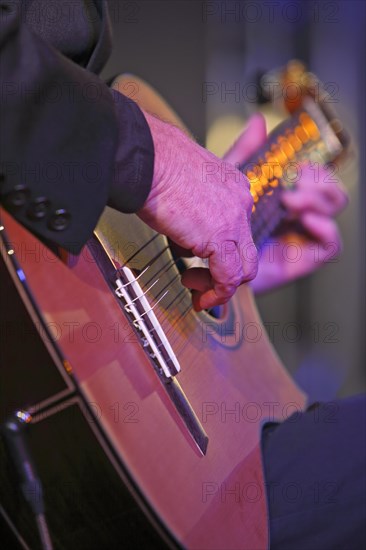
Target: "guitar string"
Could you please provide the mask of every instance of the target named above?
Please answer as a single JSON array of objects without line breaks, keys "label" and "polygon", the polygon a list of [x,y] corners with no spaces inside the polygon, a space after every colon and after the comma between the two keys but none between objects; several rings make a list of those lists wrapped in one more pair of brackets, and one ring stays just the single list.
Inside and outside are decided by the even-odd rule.
[{"label": "guitar string", "polygon": [[[180,337],[174,330],[177,323],[185,318],[188,313],[193,312],[193,309],[190,296],[189,297],[189,302],[186,308],[173,319],[167,320],[167,311],[174,305],[177,306],[186,298],[188,298],[187,290],[184,286],[163,309],[155,313],[164,331],[166,336],[173,347]],[[176,282],[181,275],[178,271],[175,276],[161,289],[155,297],[156,300],[164,291],[167,287],[173,286],[175,280]],[[176,350],[176,355],[180,354],[189,342],[188,338],[181,347]],[[173,260],[170,266],[168,266],[165,272],[170,271],[168,270],[177,266]],[[177,335],[175,339],[170,339],[170,334],[173,333]]]},{"label": "guitar string", "polygon": [[[191,300],[182,313],[179,313],[175,319],[169,321],[166,314],[172,307],[175,303],[180,304],[184,299],[186,295],[184,287],[163,309],[159,309],[156,313],[158,320],[162,327],[167,337],[173,332],[175,327],[178,322],[183,320],[193,309]],[[269,233],[268,226],[263,215],[263,210],[268,210],[268,208],[261,208],[262,212],[257,209],[255,218],[252,223],[253,233],[257,241],[262,240],[265,234]],[[168,259],[158,271],[151,275],[144,285],[145,289],[154,278],[167,274],[172,268],[176,267],[175,259]],[[154,297],[155,302],[162,295],[165,289],[170,289],[181,274],[179,272],[164,285]],[[166,245],[150,260],[144,265],[141,271],[153,265],[166,251],[170,249],[169,245]],[[125,265],[133,259],[159,236],[156,234],[133,254],[125,263]],[[176,354],[180,354],[188,343],[186,341],[182,346],[176,350]],[[180,339],[180,336],[178,336],[170,342],[173,347]],[[283,215],[278,215],[273,225],[276,225]],[[262,201],[262,205],[268,207],[267,201]],[[275,201],[268,201],[272,207]]]},{"label": "guitar string", "polygon": [[[184,319],[189,312],[193,310],[191,302],[190,300],[187,307],[173,319],[168,320],[166,315],[168,311],[173,305],[178,306],[187,297],[186,289],[183,287],[164,308],[156,312],[157,318],[164,331],[167,338],[169,337],[169,341],[172,346],[172,348],[180,338],[179,334],[174,340],[170,340],[170,335],[174,330],[176,324]],[[161,288],[154,298],[156,300],[168,287],[173,286],[174,282],[177,281],[181,274],[178,271],[173,278],[165,284],[163,288]],[[166,273],[172,268],[177,266],[173,260],[170,266],[165,269]],[[176,356],[180,353],[188,342],[178,350],[176,350]],[[149,282],[153,279],[151,278]]]},{"label": "guitar string", "polygon": [[[175,267],[176,269],[176,263],[174,259],[170,258],[158,271],[151,275],[151,276],[144,284],[145,287],[155,278],[159,275],[163,275],[167,273],[171,269]],[[154,256],[152,260],[148,261],[142,268],[141,271],[151,266],[168,250],[170,250],[170,246],[166,245]],[[180,274],[178,271],[171,281],[166,284],[159,292],[156,297],[176,279],[177,279]],[[140,251],[147,246],[151,240],[141,247]],[[177,297],[176,297],[169,303],[172,305]],[[135,257],[137,253],[133,255]],[[130,260],[126,260],[126,264],[127,262]]]},{"label": "guitar string", "polygon": [[[176,302],[178,306],[184,299],[186,295],[185,288],[182,288],[164,308],[157,311],[156,315],[167,337],[173,332],[175,327],[178,322],[183,320],[193,309],[191,300],[182,313],[179,313],[175,319],[169,321],[166,314]],[[151,281],[157,277],[168,273],[172,268],[176,267],[175,260],[171,258],[161,266],[159,270],[150,276],[144,284],[143,288],[147,287]],[[154,300],[158,300],[165,290],[172,286],[181,274],[177,272],[159,291],[154,297]],[[143,267],[141,271],[153,265],[170,247],[166,245],[149,261]],[[261,233],[256,232],[258,238],[263,230],[267,229],[267,225],[263,223],[262,213],[257,212],[256,221],[256,226]],[[126,261],[126,263],[136,256],[151,243],[156,239],[157,235],[148,241]],[[171,340],[170,343],[173,347],[181,338],[178,334],[177,337]],[[176,354],[180,354],[188,343],[185,342],[181,347],[176,350]]]},{"label": "guitar string", "polygon": [[[170,310],[173,305],[173,303],[176,307],[178,304],[178,303],[176,304],[174,304],[176,302],[180,293],[178,295],[174,296],[174,297],[169,304],[169,308]],[[183,297],[183,298],[188,295],[184,291],[188,290],[184,287],[183,287],[181,292],[184,292]],[[192,307],[191,297],[190,300],[190,306]],[[180,274],[179,272],[176,276],[177,279]],[[166,312],[168,308],[165,308]],[[179,303],[180,303],[181,300],[179,300]]]},{"label": "guitar string", "polygon": [[[170,319],[168,319],[168,313],[171,309],[173,305],[176,307],[182,302],[187,295],[186,293],[186,289],[183,287],[178,294],[174,295],[172,299],[168,304],[164,306],[164,309],[160,311],[157,315],[157,317],[164,330],[166,326],[170,329],[171,324],[176,322],[180,320],[180,313],[173,319],[170,315]],[[178,282],[180,275],[179,271],[159,292],[157,296],[163,292],[168,286],[173,286],[174,282]]]},{"label": "guitar string", "polygon": [[[252,226],[255,240],[259,239],[259,237],[264,238],[263,233],[267,233],[268,225],[264,220],[263,212],[258,211],[258,206],[253,215]],[[156,273],[152,274],[145,284],[148,285],[152,279],[156,278],[159,273],[163,275],[169,271],[169,269],[176,265],[174,259],[169,259]],[[169,245],[166,245],[150,260],[138,271],[142,271],[145,269],[152,266],[166,251],[170,249]],[[154,236],[145,243],[129,258],[125,261],[124,265],[127,264],[140,253],[160,235],[156,233]],[[271,206],[277,201],[273,200],[273,199],[278,198],[274,192],[275,198],[273,196],[271,201],[268,201]],[[281,211],[274,225],[276,225],[282,216]],[[268,207],[268,204],[264,204],[262,200],[262,203],[257,203],[267,207]],[[263,199],[268,197],[264,194]],[[266,208],[261,208],[261,210],[266,210]],[[174,302],[174,299],[171,303],[171,306]],[[166,284],[164,288],[168,286]]]},{"label": "guitar string", "polygon": [[151,259],[141,268],[139,268],[139,271],[143,271],[148,268],[149,268],[160,258],[163,253],[169,249],[169,245],[167,245],[162,249]]},{"label": "guitar string", "polygon": [[182,295],[182,297],[176,305],[184,298],[186,289],[183,287],[177,295],[173,297],[173,298],[168,304],[166,307],[168,310],[173,303],[175,301]]},{"label": "guitar string", "polygon": [[[169,339],[170,344],[174,348],[176,343],[180,340],[181,340],[181,336],[175,332],[175,325],[180,321],[184,319],[189,313],[192,313],[192,307],[189,303],[186,308],[172,324],[170,329],[166,334],[167,336],[172,332],[174,331],[174,334],[177,334],[175,339]],[[182,346],[176,349],[175,353],[177,357],[182,353],[185,347],[189,344],[190,338],[186,338]]]},{"label": "guitar string", "polygon": [[[171,285],[173,285],[173,283],[180,275],[179,271],[178,273],[174,275],[174,277],[167,282],[159,291],[155,297],[156,300],[159,296],[159,295],[163,293],[165,289]],[[170,267],[166,270],[168,271],[170,268]]]},{"label": "guitar string", "polygon": [[[159,280],[155,277],[160,277],[168,273],[170,269],[176,267],[175,259],[170,258],[163,266],[146,281],[145,286],[149,285],[152,280],[154,279]],[[172,286],[175,280],[177,280],[181,273],[177,272],[175,276],[169,281],[164,286],[154,297],[155,300],[162,294],[167,287]],[[164,329],[163,325],[166,319],[162,310],[159,309],[156,313],[156,316]],[[165,246],[156,256],[154,260],[161,256],[165,251],[169,249],[169,246]],[[178,297],[178,295],[170,301],[168,306],[165,306],[165,312],[171,306]],[[162,313],[159,315],[159,311]],[[167,294],[169,294],[169,290]],[[163,319],[160,318],[163,317]]]},{"label": "guitar string", "polygon": [[[175,326],[178,322],[184,318],[191,308],[190,303],[183,311],[181,314],[176,317],[173,321],[169,323],[169,328],[164,330],[166,336],[171,346],[174,347],[175,344],[180,338],[179,334],[174,340],[170,337],[171,333],[172,333],[176,334],[175,327]],[[176,350],[174,354],[178,355],[178,350]],[[183,300],[184,296],[182,296],[181,301]],[[182,291],[179,293],[181,294],[184,292]]]},{"label": "guitar string", "polygon": [[[175,328],[178,322],[183,320],[187,315],[187,314],[192,313],[192,306],[190,301],[187,307],[173,320],[168,323],[168,329],[164,327],[167,325],[166,318],[162,319],[164,315],[164,311],[166,312],[173,302],[178,301],[178,305],[187,296],[184,287],[163,310],[160,315],[158,314],[156,315],[161,326],[170,345],[174,348],[176,343],[181,340],[181,336],[177,332]],[[182,353],[186,346],[188,346],[192,336],[185,339],[182,346],[174,350],[174,353],[177,358]],[[159,348],[165,345],[163,342],[157,346]],[[155,332],[155,328],[151,328],[149,332]],[[173,335],[177,335],[174,340]],[[176,278],[179,276],[179,272],[176,276]],[[172,333],[172,337],[170,336]]]},{"label": "guitar string", "polygon": [[[158,237],[161,236],[157,233],[146,242],[126,260],[125,261],[122,266],[123,268],[145,248],[150,244]],[[118,268],[116,271],[118,272],[121,268]]]},{"label": "guitar string", "polygon": [[[183,288],[169,303],[163,310],[159,309],[156,313],[157,318],[161,325],[164,331],[166,331],[166,326],[172,327],[172,323],[167,321],[166,316],[164,316],[164,311],[166,312],[176,302],[180,303],[185,296],[185,289]],[[175,260],[171,258],[156,272],[146,281],[142,287],[144,291],[149,284],[149,283],[159,275],[163,275],[169,272],[170,269],[176,267]],[[142,273],[147,267],[151,267],[170,247],[168,245],[164,247],[155,255],[153,259],[148,261],[141,269]],[[175,281],[179,278],[180,274],[178,271],[171,280],[166,283],[162,289],[154,296],[154,300],[158,300],[160,295],[163,293],[166,288],[173,285]],[[139,250],[133,254],[130,259],[134,257],[156,238],[156,236],[142,246]],[[179,314],[173,323],[177,322],[183,317]],[[184,310],[184,316],[188,311]],[[159,315],[158,311],[162,312]],[[126,263],[130,260],[126,260]]]},{"label": "guitar string", "polygon": [[148,285],[154,278],[158,276],[163,275],[172,267],[175,265],[174,259],[169,259],[163,266],[146,281],[146,285]]},{"label": "guitar string", "polygon": [[[181,336],[175,330],[177,323],[183,320],[189,313],[193,313],[193,309],[190,296],[188,306],[174,318],[169,320],[167,314],[174,304],[178,306],[185,298],[189,298],[184,287],[163,308],[159,308],[155,313],[157,318],[169,341],[171,346],[173,347],[182,340]],[[166,274],[173,268],[177,268],[174,259],[170,259],[164,265],[145,282],[144,287],[148,285],[159,274]],[[156,295],[153,296],[154,300],[158,300],[159,298],[167,288],[172,287],[179,277],[181,273],[177,272],[174,277],[167,282],[159,291]],[[175,349],[176,356],[179,356],[187,346],[191,338],[192,337],[184,340],[181,346]],[[156,261],[163,253],[169,249],[169,246],[165,246],[159,253],[155,255],[154,260],[145,265],[150,265]],[[150,332],[154,331],[156,329],[152,329]],[[163,305],[163,300],[160,304]]]},{"label": "guitar string", "polygon": [[[171,332],[171,327],[183,319],[186,309],[182,312],[178,310],[178,314],[173,317],[170,311],[170,315],[167,315],[167,311],[172,308],[173,303],[177,308],[187,297],[186,290],[184,287],[170,302],[168,306],[166,306],[162,312],[161,318],[159,320],[160,323],[167,335]],[[191,299],[189,299],[188,307],[192,309]],[[179,272],[175,278],[177,279],[179,276]]]},{"label": "guitar string", "polygon": [[[175,318],[173,322],[171,321],[169,324],[169,328],[165,330],[161,322],[161,325],[168,340],[172,347],[173,347],[176,341],[179,337],[179,335],[173,342],[169,335],[173,332],[175,333],[174,328],[177,323],[185,316],[191,306],[190,307],[190,303],[187,308],[183,311],[183,315],[179,315]],[[183,289],[179,292],[179,296],[182,295],[178,303],[179,303],[184,299],[185,295],[185,289]],[[155,329],[154,328],[149,331],[154,333]],[[160,347],[164,344],[159,344],[158,348],[159,347]],[[175,300],[178,298],[176,297],[173,299]]]}]

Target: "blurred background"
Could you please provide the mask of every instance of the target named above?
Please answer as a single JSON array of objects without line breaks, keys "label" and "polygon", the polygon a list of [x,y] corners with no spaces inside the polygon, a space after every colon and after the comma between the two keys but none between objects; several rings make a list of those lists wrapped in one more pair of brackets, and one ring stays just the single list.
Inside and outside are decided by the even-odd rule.
[{"label": "blurred background", "polygon": [[365,154],[365,3],[361,1],[285,0],[198,1],[194,0],[110,0],[111,19],[114,31],[114,51],[102,75],[106,79],[123,72],[130,72],[146,80],[156,88],[177,112],[199,142],[220,156],[228,148],[254,111],[264,109],[270,129],[275,123],[277,118],[258,102],[256,91],[260,75],[295,58],[302,60],[325,84],[334,101],[335,108],[352,138],[352,153],[339,172],[350,194],[350,206],[338,219],[345,244],[342,256],[309,277],[256,300],[262,317],[270,329],[270,337],[284,363],[312,399],[326,399],[358,393],[365,390]]}]

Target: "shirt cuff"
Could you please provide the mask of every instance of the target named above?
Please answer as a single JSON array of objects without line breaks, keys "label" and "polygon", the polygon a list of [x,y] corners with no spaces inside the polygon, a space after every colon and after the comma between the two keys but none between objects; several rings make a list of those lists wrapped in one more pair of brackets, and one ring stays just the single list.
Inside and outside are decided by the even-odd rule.
[{"label": "shirt cuff", "polygon": [[111,90],[115,103],[119,131],[119,135],[113,177],[109,192],[108,205],[124,213],[133,213],[140,209],[146,200],[151,188],[154,168],[154,148],[152,136],[147,122],[142,112],[135,102],[112,88]]}]

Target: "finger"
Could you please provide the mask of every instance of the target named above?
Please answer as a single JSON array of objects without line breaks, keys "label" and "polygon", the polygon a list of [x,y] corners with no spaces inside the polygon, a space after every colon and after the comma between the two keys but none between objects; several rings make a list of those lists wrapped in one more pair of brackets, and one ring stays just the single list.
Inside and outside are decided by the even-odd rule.
[{"label": "finger", "polygon": [[224,160],[232,164],[238,163],[241,165],[251,158],[251,157],[265,142],[267,138],[265,119],[261,114],[257,113],[249,119],[249,120],[246,128],[233,145],[225,155]]},{"label": "finger", "polygon": [[258,264],[257,251],[252,241],[249,241],[248,246],[241,249],[234,241],[226,241],[221,244],[219,252],[214,252],[209,259],[209,266],[211,277],[211,288],[204,291],[196,297],[196,302],[200,309],[206,309],[226,303],[234,294],[236,290],[242,283],[247,282],[256,276]]},{"label": "finger", "polygon": [[318,187],[310,186],[307,188],[304,187],[290,191],[284,191],[281,195],[281,201],[290,214],[294,214],[298,216],[306,212],[312,212],[329,216],[335,216],[344,208],[345,204],[343,197],[339,197],[331,196],[320,189],[318,183]]},{"label": "finger", "polygon": [[209,258],[209,269],[191,269],[186,272],[182,278],[183,284],[194,291],[192,296],[194,309],[198,311],[222,304],[229,300],[234,293],[236,289],[244,279],[244,275],[236,243],[232,241],[219,243],[221,244],[210,242],[210,250],[202,250],[202,256]]},{"label": "finger", "polygon": [[222,241],[212,252],[209,257],[209,267],[211,278],[211,282],[210,287],[196,294],[195,299],[195,305],[202,309],[208,309],[217,305],[221,305],[230,299],[239,285],[245,280],[243,267],[236,241]]},{"label": "finger", "polygon": [[185,248],[177,244],[170,239],[168,239],[169,245],[172,252],[175,257],[182,258],[189,258],[193,256],[193,255],[192,251]]},{"label": "finger", "polygon": [[306,213],[302,219],[302,224],[309,234],[322,245],[323,249],[327,249],[330,247],[334,247],[334,255],[339,254],[342,247],[342,243],[339,230],[335,221],[327,217],[312,213]]},{"label": "finger", "polygon": [[320,166],[316,162],[314,165],[306,164],[301,166],[301,174],[296,186],[297,189],[302,189],[311,190],[314,194],[314,199],[318,194],[322,194],[334,207],[337,213],[344,209],[348,202],[348,194],[343,184],[339,178],[335,178],[334,173],[334,169],[324,166]]},{"label": "finger", "polygon": [[205,292],[211,289],[213,285],[212,278],[209,269],[205,268],[190,268],[183,273],[181,281],[183,285],[187,288],[201,292]]},{"label": "finger", "polygon": [[192,291],[192,301],[195,311],[200,311],[203,309],[208,309],[226,302],[232,295],[218,296],[213,288],[214,284],[210,271],[206,268],[191,268],[182,275],[182,284],[184,286]]},{"label": "finger", "polygon": [[216,306],[222,305],[228,302],[230,298],[234,295],[236,288],[228,295],[227,293],[225,296],[218,296],[216,290],[210,289],[203,293],[198,291],[192,290],[192,301],[194,310],[198,312],[204,310],[208,310]]},{"label": "finger", "polygon": [[[205,308],[205,303],[201,306],[201,298],[204,293],[208,293],[212,288],[213,284],[211,275],[209,269],[205,268],[191,268],[186,271],[182,276],[182,282],[183,286],[184,286],[192,291],[192,301],[193,307],[195,311],[200,311]],[[207,303],[211,303],[213,301],[209,299]],[[208,310],[211,306],[208,306]]]},{"label": "finger", "polygon": [[245,280],[237,246],[234,241],[226,241],[220,245],[210,242],[211,251],[202,251],[202,255],[209,256],[209,269],[201,268],[192,268],[186,271],[182,276],[182,284],[193,291],[192,294],[193,307],[197,311],[210,308],[227,302],[235,292],[236,288]]}]

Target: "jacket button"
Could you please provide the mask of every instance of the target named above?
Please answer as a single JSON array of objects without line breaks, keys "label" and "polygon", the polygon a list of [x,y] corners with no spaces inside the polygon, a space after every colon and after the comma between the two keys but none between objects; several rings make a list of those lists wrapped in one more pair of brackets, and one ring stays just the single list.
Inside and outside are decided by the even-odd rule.
[{"label": "jacket button", "polygon": [[56,231],[60,231],[65,230],[68,226],[70,222],[71,217],[68,211],[64,209],[58,209],[53,213],[48,222],[48,227],[52,230]]},{"label": "jacket button", "polygon": [[13,190],[8,193],[5,198],[5,204],[10,208],[19,208],[25,205],[27,201],[29,194],[29,189],[24,185],[16,185]]},{"label": "jacket button", "polygon": [[28,217],[33,220],[39,220],[44,218],[47,212],[50,203],[49,202],[45,197],[37,197],[31,204],[28,209],[27,214]]}]

